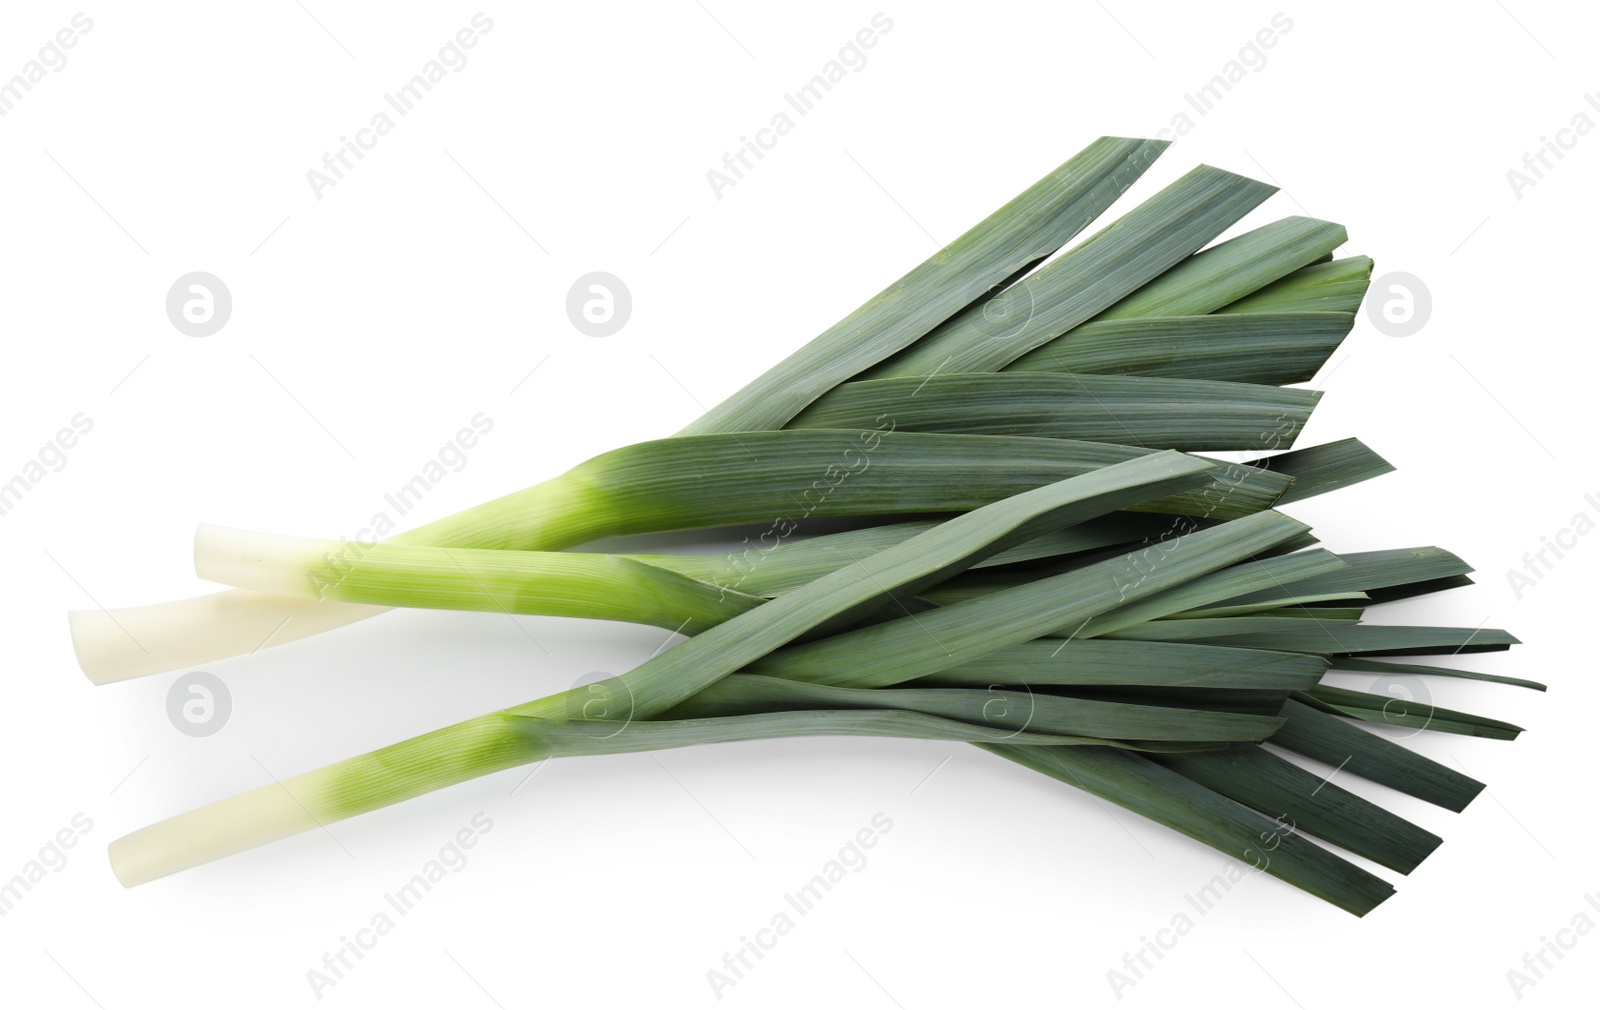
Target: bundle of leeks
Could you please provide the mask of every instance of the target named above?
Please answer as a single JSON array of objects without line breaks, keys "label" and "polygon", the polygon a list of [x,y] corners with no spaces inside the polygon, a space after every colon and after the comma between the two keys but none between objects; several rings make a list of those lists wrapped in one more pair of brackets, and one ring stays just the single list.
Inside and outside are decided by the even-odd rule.
[{"label": "bundle of leeks", "polygon": [[[1468,678],[1543,689],[1529,680],[1393,661],[1394,657],[1509,648],[1505,631],[1364,624],[1365,607],[1464,585],[1469,567],[1437,547],[1334,554],[1278,507],[1387,473],[1389,465],[1356,439],[1292,450],[1321,394],[1303,388],[1351,330],[1372,266],[1366,257],[1331,258],[1346,232],[1332,223],[1295,216],[1210,244],[1273,193],[1273,186],[1201,166],[1075,247],[1059,251],[1118,198],[1167,146],[1160,141],[1102,138],[676,436],[610,451],[547,481],[378,543],[330,542],[201,526],[196,545],[197,573],[234,589],[178,603],[71,615],[82,668],[98,684],[208,663],[323,632],[401,606],[645,622],[690,637],[625,674],[466,721],[162,821],[111,843],[114,870],[129,886],[468,779],[537,760],[773,737],[867,735],[961,741],[1129,808],[1359,915],[1391,895],[1392,885],[1313,841],[1313,836],[1405,874],[1438,846],[1439,837],[1275,754],[1263,742],[1459,811],[1483,785],[1358,725],[1364,722],[1511,740],[1515,725],[1321,683],[1326,670]],[[729,554],[597,554],[570,550],[600,537],[770,522],[756,546]],[[812,517],[851,517],[857,528],[821,536],[800,536]],[[1194,454],[1243,451],[1265,454],[1244,464]]]}]

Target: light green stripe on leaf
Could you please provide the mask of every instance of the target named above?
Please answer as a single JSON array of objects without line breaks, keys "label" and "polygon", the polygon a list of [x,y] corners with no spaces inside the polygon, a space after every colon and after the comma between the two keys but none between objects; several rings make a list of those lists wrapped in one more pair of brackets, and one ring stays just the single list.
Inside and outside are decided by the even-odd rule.
[{"label": "light green stripe on leaf", "polygon": [[1327,256],[1348,239],[1343,225],[1306,217],[1289,217],[1268,224],[1198,252],[1096,317],[1100,321],[1160,315],[1177,316],[1211,313]]},{"label": "light green stripe on leaf", "polygon": [[1364,256],[1355,256],[1304,267],[1255,293],[1244,297],[1216,311],[1223,314],[1301,311],[1328,311],[1353,314],[1358,311],[1368,288],[1374,261]]}]

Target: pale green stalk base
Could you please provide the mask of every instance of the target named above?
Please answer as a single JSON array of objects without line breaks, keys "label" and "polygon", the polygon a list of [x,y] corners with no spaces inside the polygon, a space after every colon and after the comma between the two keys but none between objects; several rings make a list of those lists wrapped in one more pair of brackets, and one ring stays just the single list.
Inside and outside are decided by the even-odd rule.
[{"label": "pale green stalk base", "polygon": [[131,887],[480,776],[545,758],[642,752],[701,744],[776,738],[840,735],[1003,743],[1014,746],[1051,746],[1108,743],[1097,739],[999,731],[914,712],[892,711],[810,711],[652,723],[616,721],[566,723],[491,713],[172,817],[112,841],[108,849],[113,871],[123,886]]},{"label": "pale green stalk base", "polygon": [[119,882],[130,887],[456,783],[541,757],[532,739],[516,730],[515,720],[495,712],[205,806],[146,827],[114,841],[108,846],[111,863]]},{"label": "pale green stalk base", "polygon": [[377,605],[464,610],[619,621],[650,625],[692,635],[763,604],[764,599],[723,588],[635,559],[598,553],[470,549],[412,546],[389,543],[355,544],[290,537],[203,525],[196,534],[195,566],[200,577],[258,592]]}]

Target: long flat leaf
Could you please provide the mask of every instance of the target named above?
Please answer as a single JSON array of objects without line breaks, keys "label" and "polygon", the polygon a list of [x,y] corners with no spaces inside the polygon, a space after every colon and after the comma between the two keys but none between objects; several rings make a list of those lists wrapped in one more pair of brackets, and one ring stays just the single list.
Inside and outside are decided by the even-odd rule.
[{"label": "long flat leaf", "polygon": [[[757,596],[773,597],[938,525],[938,519],[890,524],[800,539],[787,538],[774,531],[765,531],[733,552],[697,555],[627,555],[634,559],[659,566],[696,579]],[[1171,517],[1145,513],[1119,512],[1085,521],[1062,530],[1051,531],[972,566],[976,570],[1008,566],[1081,553],[1158,536],[1173,526]]]},{"label": "long flat leaf", "polygon": [[1203,165],[1190,172],[1117,221],[1020,280],[988,302],[976,304],[954,316],[908,350],[861,377],[868,378],[960,372],[998,371],[1016,358],[1103,311],[1184,260],[1271,195],[1275,187]]},{"label": "long flat leaf", "polygon": [[1318,761],[1334,769],[1340,769],[1459,813],[1484,788],[1484,784],[1382,737],[1362,729],[1339,717],[1325,712],[1291,699],[1281,709],[1286,721],[1268,742]]},{"label": "long flat leaf", "polygon": [[1258,449],[1269,433],[1280,447],[1292,445],[1321,396],[1316,391],[1210,380],[1008,372],[889,378],[844,383],[795,422],[798,428],[869,428],[884,416],[893,418],[898,430],[1068,438],[1188,451]]},{"label": "long flat leaf", "polygon": [[1106,748],[1040,748],[977,744],[984,749],[1117,804],[1219,850],[1244,867],[1260,869],[1360,917],[1393,894],[1393,886],[1294,832],[1291,826],[1275,821],[1147,758]]},{"label": "long flat leaf", "polygon": [[1206,379],[1279,385],[1309,381],[1348,334],[1356,318],[1351,313],[1301,311],[1123,318],[1086,323],[1009,364],[1007,372],[1061,372]]},{"label": "long flat leaf", "polygon": [[777,429],[825,391],[919,340],[940,323],[1040,259],[1049,256],[1106,210],[1166,148],[1167,141],[1101,138],[827,330],[685,428],[681,435]]},{"label": "long flat leaf", "polygon": [[1218,647],[1207,644],[1121,641],[1110,639],[1073,639],[1067,641],[1040,639],[998,649],[970,661],[938,671],[914,682],[919,685],[942,686],[1002,685],[1040,687],[1149,687],[1167,690],[1182,688],[1283,692],[1311,687],[1321,678],[1328,661],[1313,655]]},{"label": "long flat leaf", "polygon": [[[1378,590],[1420,582],[1431,582],[1470,573],[1473,569],[1454,554],[1436,547],[1423,547],[1340,554],[1344,568],[1295,581],[1287,586],[1297,594],[1372,593]],[[1246,604],[1265,597],[1258,593],[1227,602],[1231,604]]]},{"label": "long flat leaf", "polygon": [[1225,314],[1297,311],[1331,311],[1353,314],[1358,311],[1369,285],[1374,261],[1364,256],[1355,256],[1307,266],[1260,290],[1215,311]]},{"label": "long flat leaf", "polygon": [[1343,566],[1343,561],[1331,552],[1319,549],[1240,563],[1191,581],[1091,620],[1079,629],[1068,629],[1078,637],[1097,637],[1159,620],[1164,624],[1172,624],[1172,616],[1196,606],[1231,597],[1244,587],[1278,584],[1304,574],[1335,570]]},{"label": "long flat leaf", "polygon": [[665,718],[693,718],[745,714],[758,711],[786,710],[880,708],[923,712],[994,729],[993,742],[1003,742],[1008,733],[1025,731],[1058,736],[1078,736],[1128,742],[1135,750],[1150,742],[1202,742],[1263,740],[1281,726],[1281,717],[1100,701],[1001,688],[921,688],[866,689],[824,685],[738,673],[721,680],[665,713]]},{"label": "long flat leaf", "polygon": [[1334,442],[1290,451],[1249,461],[1249,466],[1294,478],[1294,483],[1280,499],[1280,503],[1285,504],[1341,489],[1393,471],[1394,467],[1356,438],[1348,438]]},{"label": "long flat leaf", "polygon": [[[558,477],[405,533],[395,541],[423,545],[557,551],[598,537],[769,521],[778,515],[792,523],[804,517],[966,511],[1036,487],[1148,454],[1144,448],[1063,439],[925,433],[870,429],[769,431],[677,437],[635,444],[601,454]],[[1138,504],[1140,510],[1231,518],[1268,508],[1290,485],[1291,478],[1243,467],[1202,489]]]},{"label": "long flat leaf", "polygon": [[1259,290],[1300,269],[1323,259],[1348,239],[1343,225],[1306,217],[1292,216],[1267,224],[1198,252],[1096,317],[1101,321],[1159,315],[1184,315],[1210,313]]},{"label": "long flat leaf", "polygon": [[1543,691],[1547,690],[1546,685],[1536,681],[1487,673],[1434,666],[1390,662],[1345,656],[1335,657],[1334,665],[1337,670],[1387,674],[1401,676],[1435,676],[1483,681]]},{"label": "long flat leaf", "polygon": [[[1356,617],[1308,621],[1272,616],[1246,615],[1237,617],[1188,619],[1178,618],[1143,623],[1111,633],[1110,637],[1128,640],[1155,641],[1188,641],[1205,640],[1228,645],[1328,654],[1339,641],[1327,637],[1340,628],[1355,625]],[[1292,642],[1302,648],[1286,649],[1281,642]],[[1315,647],[1319,643],[1329,647],[1320,649]]]},{"label": "long flat leaf", "polygon": [[1175,539],[1172,550],[1153,564],[1142,563],[1136,555],[1126,555],[994,594],[850,631],[771,653],[749,667],[747,672],[789,677],[815,683],[876,687],[901,683],[979,658],[1000,648],[1024,642],[1154,594],[1247,557],[1304,529],[1304,524],[1278,513],[1266,512]]},{"label": "long flat leaf", "polygon": [[1268,816],[1293,823],[1298,828],[1401,873],[1409,873],[1440,845],[1443,839],[1377,805],[1256,745],[1239,745],[1220,751],[1157,757],[1157,761],[1196,782]]},{"label": "long flat leaf", "polygon": [[[1215,637],[1216,644],[1340,655],[1359,653],[1394,655],[1501,651],[1520,641],[1502,629],[1337,624],[1333,622],[1303,621],[1285,629]],[[1245,617],[1226,620],[1250,620]]]},{"label": "long flat leaf", "polygon": [[1392,695],[1353,690],[1327,685],[1318,685],[1296,694],[1296,700],[1320,707],[1331,713],[1395,728],[1426,730],[1500,740],[1515,740],[1523,728],[1501,720],[1433,705],[1429,702],[1405,699]]},{"label": "long flat leaf", "polygon": [[1227,605],[1210,606],[1183,612],[1176,616],[1187,618],[1229,617],[1263,613],[1284,608],[1306,607],[1306,605],[1338,601],[1365,600],[1365,593],[1343,592],[1339,593],[1280,596],[1274,596],[1269,593],[1252,594],[1259,601],[1250,603],[1235,603]]}]

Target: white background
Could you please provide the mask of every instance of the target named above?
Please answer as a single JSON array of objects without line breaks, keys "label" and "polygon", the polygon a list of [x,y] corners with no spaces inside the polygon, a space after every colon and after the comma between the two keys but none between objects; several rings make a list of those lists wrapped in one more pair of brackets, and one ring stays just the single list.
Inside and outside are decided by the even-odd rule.
[{"label": "white background", "polygon": [[[248,6],[122,3],[85,11],[94,27],[0,123],[4,365],[0,475],[16,473],[78,411],[95,428],[0,524],[7,622],[0,878],[16,872],[78,812],[94,822],[69,859],[0,920],[0,970],[11,1006],[289,1006],[318,1003],[306,976],[479,811],[494,821],[465,866],[432,893],[320,1000],[341,1006],[715,1005],[707,974],[879,811],[893,820],[865,867],[839,886],[720,1001],[731,1006],[1117,1005],[1107,976],[1226,862],[1218,853],[986,755],[939,743],[808,740],[566,762],[493,776],[129,891],[110,874],[104,844],[150,821],[443,724],[636,665],[662,643],[654,629],[490,615],[406,613],[210,668],[232,688],[232,721],[205,740],[177,733],[164,712],[171,675],[93,689],[75,668],[63,612],[149,603],[206,591],[189,569],[197,521],[329,537],[352,534],[477,411],[495,428],[406,522],[429,520],[543,478],[608,447],[673,432],[1100,134],[1151,135],[1187,109],[1194,125],[1127,197],[1126,208],[1201,161],[1279,182],[1284,190],[1244,224],[1305,212],[1346,224],[1356,251],[1425,280],[1435,308],[1420,333],[1392,339],[1363,318],[1321,378],[1327,393],[1303,445],[1359,434],[1401,472],[1294,508],[1336,550],[1439,543],[1477,565],[1480,584],[1377,619],[1510,627],[1529,644],[1460,664],[1549,681],[1549,695],[1459,682],[1432,682],[1434,700],[1527,725],[1515,744],[1429,734],[1410,744],[1488,781],[1490,791],[1457,816],[1343,775],[1339,780],[1447,837],[1391,901],[1361,921],[1265,877],[1232,891],[1120,1003],[1332,1007],[1425,995],[1442,1004],[1488,1008],[1517,1002],[1505,973],[1583,910],[1600,881],[1593,841],[1593,596],[1600,538],[1585,539],[1518,601],[1505,576],[1600,493],[1592,447],[1594,262],[1600,135],[1587,135],[1519,200],[1505,174],[1586,106],[1595,57],[1593,8],[1512,0],[1414,10],[1404,5],[906,4],[868,57],[743,180],[716,199],[705,176],[880,10],[846,1],[783,5],[707,1],[485,8],[495,25],[454,72],[319,201],[305,175],[473,18],[473,6],[275,1]],[[566,319],[566,288],[590,270],[612,271],[632,288],[634,316],[616,337],[585,338]],[[221,276],[235,298],[231,321],[209,339],[180,335],[163,313],[167,287],[192,269]],[[36,2],[0,14],[0,78],[17,72],[79,8]],[[1293,21],[1266,60],[1204,117],[1184,102],[1281,11]],[[1575,1006],[1600,978],[1600,936],[1588,935],[1522,998],[1528,1005]]]}]

